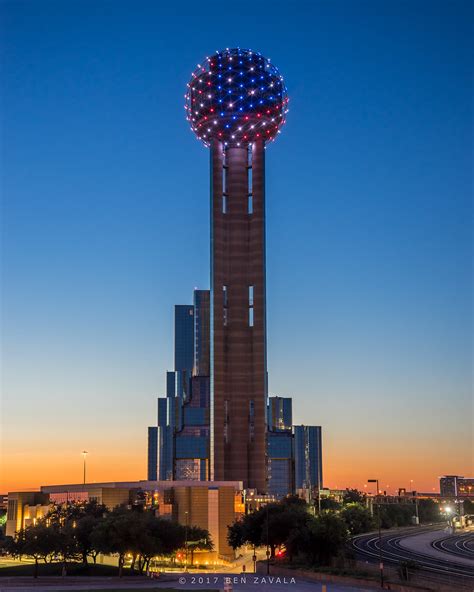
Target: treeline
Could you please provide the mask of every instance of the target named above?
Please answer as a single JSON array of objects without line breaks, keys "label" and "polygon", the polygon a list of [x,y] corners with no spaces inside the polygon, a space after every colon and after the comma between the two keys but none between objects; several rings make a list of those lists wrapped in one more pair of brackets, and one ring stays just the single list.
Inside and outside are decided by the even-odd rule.
[{"label": "treeline", "polygon": [[[336,557],[343,555],[349,537],[375,530],[378,526],[376,508],[374,517],[367,507],[364,494],[353,490],[348,490],[341,504],[332,499],[324,500],[320,514],[317,508],[309,506],[306,502],[295,496],[290,496],[277,503],[271,503],[245,516],[228,528],[228,541],[232,548],[236,549],[244,545],[249,545],[255,548],[268,545],[271,560],[275,558],[283,552],[286,560],[292,562],[294,558],[313,565],[330,565]],[[397,526],[407,526],[412,524],[412,518],[415,514],[415,504],[387,504],[380,507],[381,527],[385,529]],[[432,500],[419,500],[418,513],[422,522],[434,522],[440,519],[439,506]]]},{"label": "treeline", "polygon": [[275,558],[278,549],[284,548],[289,560],[292,561],[295,556],[304,557],[308,562],[326,565],[343,550],[348,537],[348,530],[347,525],[341,516],[333,512],[324,511],[321,515],[315,516],[310,513],[307,504],[299,498],[291,496],[277,503],[271,503],[262,508],[245,516],[229,527],[228,541],[232,548],[236,549],[245,544],[257,547],[268,545],[270,552],[270,558]]},{"label": "treeline", "polygon": [[[355,489],[347,489],[341,502],[328,498],[321,500],[321,509],[345,513],[349,522],[354,522],[351,534],[359,534],[372,530],[377,524],[378,507],[375,499],[373,503],[375,522],[367,520],[367,495]],[[410,526],[417,511],[414,500],[408,503],[384,503],[381,497],[380,510],[381,528],[386,529],[397,527]],[[432,499],[420,499],[418,503],[418,514],[420,523],[427,523],[438,522],[441,517],[439,504]]]},{"label": "treeline", "polygon": [[191,553],[197,549],[212,549],[213,545],[207,530],[194,526],[186,527],[174,521],[156,516],[151,511],[118,507],[110,511],[103,505],[93,501],[81,503],[67,504],[53,506],[46,516],[34,524],[20,530],[15,537],[6,541],[5,548],[8,553],[17,558],[25,556],[35,560],[35,577],[38,577],[38,563],[61,562],[65,572],[67,562],[81,562],[87,565],[90,558],[94,564],[99,554],[118,556],[118,572],[121,577],[126,556],[131,555],[130,569],[141,574],[148,569],[151,559],[156,556],[173,556],[178,551],[191,546]]}]

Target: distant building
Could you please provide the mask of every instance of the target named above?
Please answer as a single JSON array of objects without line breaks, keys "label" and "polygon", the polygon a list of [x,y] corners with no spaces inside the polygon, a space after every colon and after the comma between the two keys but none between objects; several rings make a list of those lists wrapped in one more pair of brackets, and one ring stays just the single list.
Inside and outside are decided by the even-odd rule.
[{"label": "distant building", "polygon": [[273,432],[269,431],[267,435],[267,459],[268,493],[278,498],[281,498],[294,492],[294,469],[293,446],[293,436],[291,432]]},{"label": "distant building", "polygon": [[[148,428],[148,479],[164,481],[206,481],[211,479],[211,434],[210,334],[210,292],[206,290],[194,290],[193,305],[180,305],[175,307],[175,350],[174,355],[175,369],[166,373],[166,396],[158,398],[157,425]],[[293,429],[292,408],[292,399],[288,397],[270,396],[267,401],[266,416],[266,486],[263,492],[257,487],[252,490],[260,496],[267,494],[273,499],[278,499],[301,490],[305,491],[304,496],[310,500],[315,488],[322,486],[322,453],[321,428],[316,426],[298,426]],[[250,406],[249,413],[254,412]]]},{"label": "distant building", "polygon": [[288,397],[273,396],[268,398],[267,415],[267,421],[268,429],[273,432],[287,431],[291,432],[293,423],[292,420],[292,399]]},{"label": "distant building", "polygon": [[149,427],[148,440],[148,478],[162,480],[185,480],[204,481],[209,479],[210,385],[209,373],[210,347],[210,294],[208,290],[194,290],[193,305],[175,305],[175,369],[166,374],[166,397],[158,398],[157,426]]},{"label": "distant building", "polygon": [[34,524],[47,513],[52,503],[69,503],[90,500],[94,500],[105,505],[110,509],[120,505],[134,505],[141,504],[148,508],[155,510],[156,515],[176,520],[181,523],[200,527],[209,531],[215,550],[205,557],[232,560],[236,556],[227,541],[227,525],[231,524],[243,513],[242,498],[242,482],[204,482],[184,481],[177,484],[167,481],[136,481],[134,482],[115,482],[42,486],[38,492],[8,492],[8,503],[6,536],[13,536],[22,528]]},{"label": "distant building", "polygon": [[449,475],[440,477],[440,493],[442,497],[474,497],[474,478],[468,478],[456,475]]},{"label": "distant building", "polygon": [[31,520],[41,513],[39,509],[49,504],[49,498],[40,491],[33,492],[29,491],[27,492],[8,492],[8,498],[7,513],[6,528],[5,532],[6,536],[14,536],[16,532],[32,523]]},{"label": "distant building", "polygon": [[280,498],[294,492],[294,467],[292,421],[292,398],[273,396],[268,398],[267,413],[267,490],[268,494]]},{"label": "distant building", "polygon": [[301,489],[314,490],[314,488],[321,489],[323,485],[322,441],[322,430],[320,426],[307,426],[302,425],[294,427],[294,451],[295,473],[295,485],[296,489]]},{"label": "distant building", "polygon": [[210,376],[210,290],[194,290],[194,364],[193,373],[197,376]]},{"label": "distant building", "polygon": [[7,510],[8,500],[8,495],[6,494],[0,494],[0,513]]},{"label": "distant building", "polygon": [[175,332],[175,341],[174,364],[176,371],[184,370],[191,373],[194,365],[194,309],[193,305],[175,305],[175,322],[174,326]]},{"label": "distant building", "polygon": [[306,498],[311,499],[315,489],[322,487],[322,447],[321,428],[317,426],[292,426],[292,398],[274,396],[268,398],[267,413],[267,490],[269,495],[280,498],[304,489]]},{"label": "distant building", "polygon": [[148,479],[153,480],[158,480],[158,438],[159,428],[156,426],[148,427],[148,469],[147,471],[148,475]]}]

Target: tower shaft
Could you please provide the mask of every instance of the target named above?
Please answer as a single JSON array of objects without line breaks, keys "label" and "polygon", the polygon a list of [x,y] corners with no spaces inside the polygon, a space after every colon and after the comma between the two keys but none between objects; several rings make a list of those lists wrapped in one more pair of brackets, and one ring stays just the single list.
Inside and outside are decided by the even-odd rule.
[{"label": "tower shaft", "polygon": [[265,224],[264,141],[257,141],[249,147],[224,147],[220,141],[213,141],[211,148],[211,286],[212,290],[211,339],[211,477],[215,480],[242,480],[246,488],[255,488],[262,492],[266,490],[265,430],[266,386]]}]

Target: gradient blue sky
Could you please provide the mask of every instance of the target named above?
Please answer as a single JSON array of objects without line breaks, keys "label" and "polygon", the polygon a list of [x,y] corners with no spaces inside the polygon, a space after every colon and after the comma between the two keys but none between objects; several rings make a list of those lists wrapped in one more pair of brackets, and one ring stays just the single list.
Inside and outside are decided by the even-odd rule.
[{"label": "gradient blue sky", "polygon": [[3,241],[3,487],[10,488],[81,479],[81,449],[89,449],[90,480],[145,478],[146,428],[156,415],[155,396],[164,394],[165,370],[173,366],[173,304],[190,302],[193,287],[209,287],[209,153],[189,131],[183,108],[185,86],[198,60],[225,46],[249,47],[271,58],[285,77],[291,99],[287,125],[267,154],[268,357],[271,394],[294,396],[294,421],[324,425],[326,485],[361,485],[374,474],[391,487],[414,482],[430,491],[440,474],[473,472],[472,403],[472,3],[459,1],[193,2],[56,2],[44,1],[1,2]]}]

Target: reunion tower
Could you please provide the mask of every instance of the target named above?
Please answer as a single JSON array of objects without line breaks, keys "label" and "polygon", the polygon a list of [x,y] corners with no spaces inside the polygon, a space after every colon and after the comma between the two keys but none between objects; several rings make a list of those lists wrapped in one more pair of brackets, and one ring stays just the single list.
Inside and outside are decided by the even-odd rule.
[{"label": "reunion tower", "polygon": [[192,129],[200,140],[211,149],[211,362],[210,463],[211,480],[243,481],[245,488],[254,488],[261,492],[266,491],[266,400],[267,396],[265,254],[265,146],[276,137],[285,121],[288,99],[282,76],[270,61],[257,52],[239,48],[220,51],[208,58],[193,72],[186,96],[186,113]]}]

